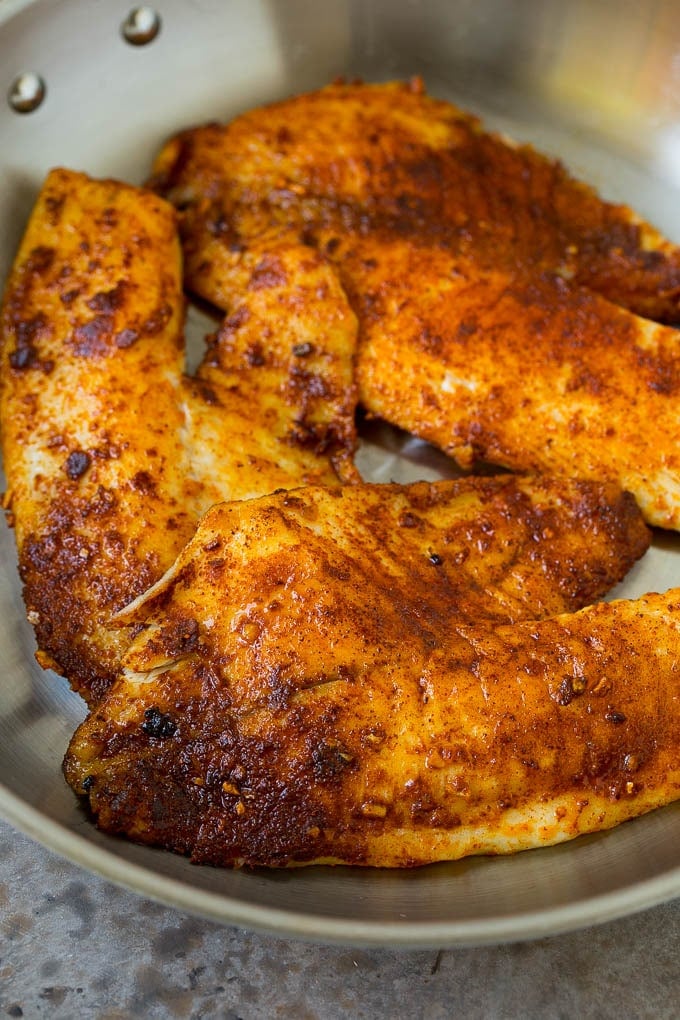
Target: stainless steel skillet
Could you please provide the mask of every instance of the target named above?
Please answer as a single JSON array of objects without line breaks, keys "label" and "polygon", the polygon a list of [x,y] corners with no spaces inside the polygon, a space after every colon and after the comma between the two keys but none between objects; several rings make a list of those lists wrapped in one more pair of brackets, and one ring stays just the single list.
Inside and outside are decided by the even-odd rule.
[{"label": "stainless steel skillet", "polygon": [[[489,0],[439,2],[318,0],[166,0],[130,19],[130,6],[109,0],[0,0],[0,279],[9,266],[38,187],[48,167],[59,164],[141,183],[160,142],[179,127],[209,119],[225,119],[254,104],[317,86],[342,73],[376,80],[422,73],[431,92],[482,113],[488,123],[557,154],[610,198],[626,200],[680,242],[680,24],[675,3],[572,3]],[[104,838],[90,826],[61,778],[60,763],[67,741],[85,709],[61,680],[42,672],[33,661],[33,637],[24,617],[11,532],[0,529],[0,811],[17,826],[82,866],[158,899],[230,923],[324,941],[417,946],[459,945],[533,937],[603,921],[680,894],[680,804],[647,816],[608,833],[506,859],[478,859],[406,873],[317,869],[280,873],[231,873],[193,867],[178,857]],[[363,473],[377,480],[435,477],[450,470],[443,457],[385,428],[368,434],[362,454]],[[632,595],[680,584],[680,541],[659,535],[652,550],[616,594]],[[202,316],[192,313],[189,337],[201,338]]]}]

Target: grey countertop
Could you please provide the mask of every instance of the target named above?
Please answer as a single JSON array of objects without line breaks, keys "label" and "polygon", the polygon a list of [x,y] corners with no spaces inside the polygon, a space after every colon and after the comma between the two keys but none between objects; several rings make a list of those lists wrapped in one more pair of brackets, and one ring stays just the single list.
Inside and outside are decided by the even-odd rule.
[{"label": "grey countertop", "polygon": [[251,1020],[281,1017],[303,1020],[386,1016],[428,1020],[451,1018],[603,1018],[676,1018],[680,1016],[680,900],[604,926],[534,942],[482,948],[410,951],[313,945],[256,934],[195,918],[122,890],[62,860],[7,825],[0,822],[0,1017],[46,1017],[52,1020],[147,1018],[215,1018]]}]

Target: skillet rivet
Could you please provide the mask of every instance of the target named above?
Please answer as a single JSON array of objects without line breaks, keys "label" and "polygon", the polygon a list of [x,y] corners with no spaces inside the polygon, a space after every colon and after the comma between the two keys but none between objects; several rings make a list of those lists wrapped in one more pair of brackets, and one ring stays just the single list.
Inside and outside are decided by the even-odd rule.
[{"label": "skillet rivet", "polygon": [[146,45],[155,39],[161,29],[161,20],[159,14],[150,6],[141,6],[132,9],[121,26],[121,31],[124,39],[132,45],[137,46]]},{"label": "skillet rivet", "polygon": [[11,84],[8,94],[8,102],[12,109],[19,113],[30,113],[40,106],[46,96],[46,87],[42,78],[34,72],[26,72],[17,76]]}]

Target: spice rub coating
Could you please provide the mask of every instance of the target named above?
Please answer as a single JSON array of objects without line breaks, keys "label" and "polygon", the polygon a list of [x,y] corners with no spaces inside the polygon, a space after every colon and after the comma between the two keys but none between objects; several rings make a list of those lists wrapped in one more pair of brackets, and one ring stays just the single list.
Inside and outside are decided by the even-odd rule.
[{"label": "spice rub coating", "polygon": [[379,266],[366,266],[366,252],[361,242],[344,252],[347,277],[360,268],[346,289],[363,326],[357,369],[362,402],[369,411],[437,445],[467,469],[484,460],[518,471],[611,480],[633,493],[648,523],[678,531],[680,522],[680,331],[634,316],[586,290],[569,288],[559,276],[485,269],[441,251],[398,241],[385,245]]},{"label": "spice rub coating", "polygon": [[[503,852],[550,842],[613,823],[670,798],[660,779],[669,731],[677,732],[677,706],[659,729],[657,694],[647,689],[645,669],[661,668],[653,642],[638,677],[620,682],[631,654],[622,646],[630,621],[611,623],[607,608],[538,625],[534,620],[581,607],[613,584],[647,547],[648,535],[632,499],[609,486],[499,476],[406,486],[312,487],[212,508],[170,571],[120,615],[141,629],[125,659],[125,672],[73,738],[65,762],[67,780],[89,803],[101,829],[191,855],[193,860],[221,865],[339,863],[406,866],[477,852]],[[638,760],[635,793],[621,791],[625,753]],[[614,712],[631,720],[625,727],[604,717]],[[600,681],[605,662],[612,675],[605,690]]]},{"label": "spice rub coating", "polygon": [[408,83],[339,83],[244,113],[228,125],[210,124],[180,132],[158,154],[150,184],[180,208],[190,286],[202,290],[201,251],[208,236],[236,244],[268,230],[312,230],[318,226],[365,235],[382,230],[402,236],[425,236],[433,242],[505,266],[525,265],[557,271],[639,314],[665,321],[680,321],[680,250],[626,206],[604,202],[591,187],[571,176],[560,163],[510,139],[485,131],[479,119],[449,103],[428,96],[418,78]]},{"label": "spice rub coating", "polygon": [[[254,248],[239,263],[242,297],[215,336],[195,377],[184,376],[182,267],[174,209],[151,192],[65,170],[51,171],[38,199],[6,288],[0,323],[0,418],[7,487],[4,504],[14,525],[28,617],[37,630],[39,662],[62,673],[90,702],[97,699],[117,674],[129,633],[110,628],[111,617],[161,576],[190,537],[201,514],[217,500],[256,496],[276,488],[353,479],[354,417],[353,358],[357,324],[334,274],[323,257],[306,247],[283,245],[261,257]],[[275,262],[277,275],[262,271]]]},{"label": "spice rub coating", "polygon": [[516,470],[612,479],[635,494],[649,523],[668,528],[680,528],[680,456],[678,452],[680,356],[679,332],[639,317],[680,322],[680,251],[626,207],[603,202],[593,190],[532,149],[483,131],[478,120],[450,105],[428,97],[417,85],[338,85],[246,113],[226,126],[210,125],[183,132],[165,145],[156,162],[152,185],[179,208],[188,287],[223,309],[239,296],[231,268],[248,245],[293,238],[322,251],[335,268],[359,321],[357,376],[361,403],[371,412],[440,446],[466,468],[484,460]]}]

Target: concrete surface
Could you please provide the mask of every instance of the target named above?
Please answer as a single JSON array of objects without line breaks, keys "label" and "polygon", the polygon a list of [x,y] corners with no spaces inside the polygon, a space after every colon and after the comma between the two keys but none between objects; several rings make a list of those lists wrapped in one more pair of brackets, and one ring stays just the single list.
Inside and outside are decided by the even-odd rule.
[{"label": "concrete surface", "polygon": [[389,1017],[429,1020],[505,1018],[572,1020],[591,1018],[674,1020],[680,1016],[680,900],[601,927],[537,942],[484,948],[416,952],[319,946],[271,938],[197,919],[139,897],[87,874],[0,822],[0,1017],[43,1017],[52,1020],[155,1018],[254,1020],[283,1017],[295,1020]]}]

